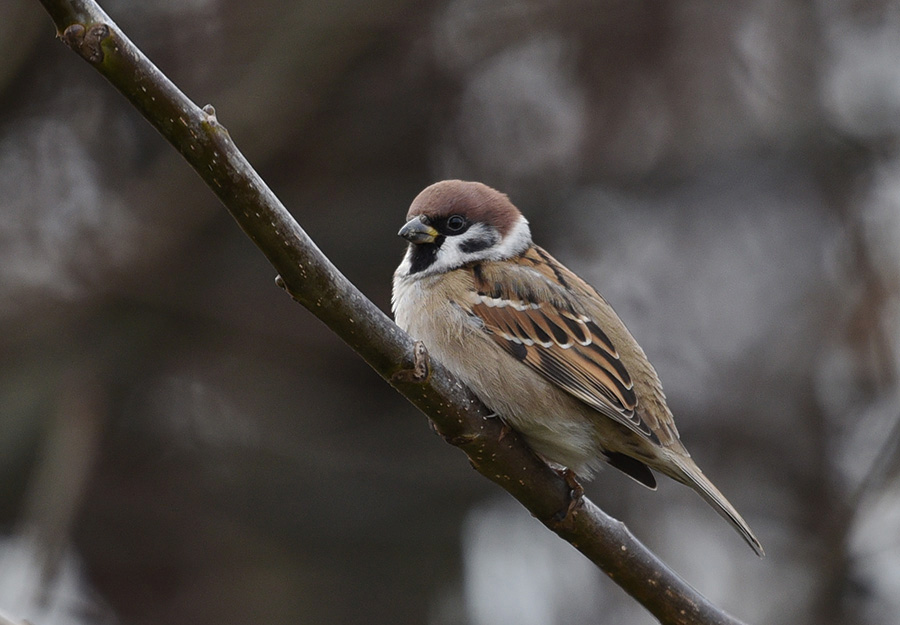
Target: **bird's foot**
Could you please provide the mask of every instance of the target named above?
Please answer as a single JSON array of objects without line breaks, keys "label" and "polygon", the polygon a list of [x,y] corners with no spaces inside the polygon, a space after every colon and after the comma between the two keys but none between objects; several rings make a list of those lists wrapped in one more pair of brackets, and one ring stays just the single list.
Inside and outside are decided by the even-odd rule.
[{"label": "bird's foot", "polygon": [[391,376],[391,381],[400,383],[407,382],[413,382],[420,383],[425,381],[429,376],[431,371],[430,360],[426,347],[422,341],[415,341],[413,348],[413,364],[412,368],[399,370]]},{"label": "bird's foot", "polygon": [[576,474],[569,468],[554,469],[566,482],[569,488],[569,503],[565,510],[561,510],[553,516],[552,520],[554,524],[559,524],[564,522],[582,502],[584,493],[582,485],[578,482]]}]

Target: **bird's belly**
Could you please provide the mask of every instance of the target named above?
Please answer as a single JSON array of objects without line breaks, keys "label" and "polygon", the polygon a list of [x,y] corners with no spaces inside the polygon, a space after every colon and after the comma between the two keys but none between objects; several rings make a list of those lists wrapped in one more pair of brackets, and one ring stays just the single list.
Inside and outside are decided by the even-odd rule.
[{"label": "bird's belly", "polygon": [[[413,337],[422,341],[432,356],[453,372],[492,410],[513,428],[524,436],[531,447],[547,460],[568,467],[583,478],[591,475],[603,462],[602,450],[597,435],[598,422],[606,419],[549,381],[502,349],[474,318],[449,300],[426,302],[424,293],[420,290],[418,298],[415,292],[399,296],[395,312],[398,324]],[[429,315],[415,314],[416,310],[431,310]]]}]

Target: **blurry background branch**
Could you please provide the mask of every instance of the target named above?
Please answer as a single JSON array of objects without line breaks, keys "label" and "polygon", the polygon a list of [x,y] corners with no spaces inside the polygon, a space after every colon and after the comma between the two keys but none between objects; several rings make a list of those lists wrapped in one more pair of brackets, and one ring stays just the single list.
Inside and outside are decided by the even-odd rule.
[{"label": "blurry background branch", "polygon": [[101,72],[172,143],[216,193],[248,236],[252,239],[278,271],[287,291],[333,330],[387,380],[430,417],[443,437],[464,450],[477,470],[509,491],[544,523],[574,545],[664,623],[739,623],[713,606],[644,548],[621,524],[608,517],[586,499],[560,522],[570,497],[565,481],[534,456],[515,434],[502,435],[499,421],[484,418],[485,410],[473,396],[434,362],[432,375],[425,381],[410,380],[402,374],[413,367],[413,343],[327,260],[238,151],[210,106],[200,109],[185,97],[121,32],[95,3],[42,0],[65,43]]}]

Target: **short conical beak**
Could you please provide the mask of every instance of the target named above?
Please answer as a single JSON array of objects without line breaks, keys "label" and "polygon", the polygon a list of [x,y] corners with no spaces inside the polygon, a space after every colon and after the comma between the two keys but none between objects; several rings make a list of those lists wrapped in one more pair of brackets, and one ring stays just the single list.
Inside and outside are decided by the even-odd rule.
[{"label": "short conical beak", "polygon": [[414,244],[432,243],[439,234],[437,230],[425,223],[424,217],[420,215],[412,219],[403,226],[397,235],[403,238]]}]

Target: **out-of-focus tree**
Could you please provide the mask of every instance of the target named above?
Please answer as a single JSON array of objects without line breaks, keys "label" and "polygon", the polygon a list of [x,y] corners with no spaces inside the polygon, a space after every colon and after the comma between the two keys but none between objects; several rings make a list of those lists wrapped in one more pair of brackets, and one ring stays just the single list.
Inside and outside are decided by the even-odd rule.
[{"label": "out-of-focus tree", "polygon": [[[606,472],[587,491],[715,601],[750,622],[889,624],[900,611],[897,364],[900,203],[896,141],[900,86],[897,3],[739,1],[735,2],[337,2],[120,2],[106,7],[144,50],[199,102],[211,102],[246,153],[336,264],[376,302],[387,308],[390,275],[402,251],[394,236],[412,196],[427,183],[446,176],[480,179],[510,193],[547,247],[601,288],[656,363],[683,435],[699,462],[759,532],[769,556],[759,563],[693,495],[674,485],[651,494]],[[243,620],[341,622],[521,623],[525,612],[546,622],[650,622],[623,594],[566,559],[564,544],[531,543],[547,562],[547,578],[530,579],[505,541],[533,530],[460,463],[363,364],[271,286],[271,272],[174,153],[84,66],[73,66],[36,2],[3,0],[10,19],[0,25],[0,325],[0,493],[7,538],[1,558],[28,559],[22,515],[63,532],[50,604],[66,614],[131,623]],[[66,457],[87,470],[79,495],[34,502],[48,449],[57,441],[97,441]],[[78,406],[90,408],[97,439],[61,436]],[[26,592],[16,575],[0,581],[0,609],[13,614]],[[397,533],[397,517],[422,519]],[[335,496],[350,509],[332,517]],[[494,545],[487,579],[484,548]]]}]

